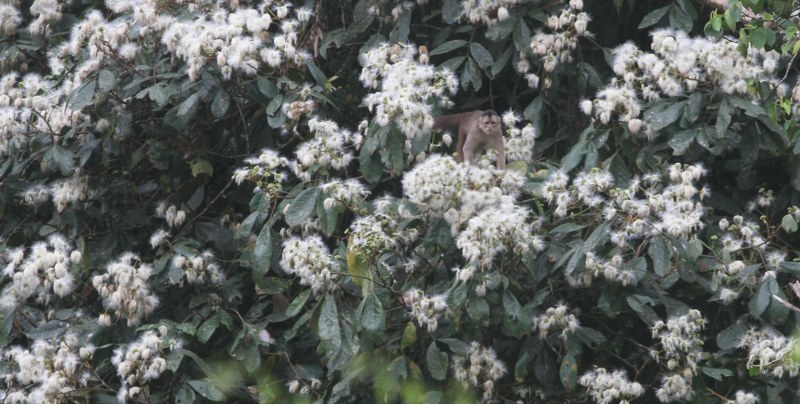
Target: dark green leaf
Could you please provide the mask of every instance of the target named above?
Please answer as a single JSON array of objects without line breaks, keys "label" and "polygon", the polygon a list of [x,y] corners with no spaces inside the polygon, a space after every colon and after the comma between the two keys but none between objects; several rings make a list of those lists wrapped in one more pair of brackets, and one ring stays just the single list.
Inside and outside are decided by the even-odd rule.
[{"label": "dark green leaf", "polygon": [[671,4],[666,6],[656,9],[644,16],[642,20],[638,26],[638,29],[643,29],[654,25],[658,23],[670,10],[673,6]]},{"label": "dark green leaf", "polygon": [[472,42],[470,45],[470,54],[482,69],[490,68],[494,61],[492,56],[490,52],[478,42]]},{"label": "dark green leaf", "polygon": [[318,328],[317,335],[324,345],[326,353],[329,358],[335,357],[339,352],[342,346],[342,337],[338,317],[338,312],[335,300],[331,295],[325,295],[320,311],[317,328]]},{"label": "dark green leaf", "polygon": [[272,258],[272,247],[271,228],[265,225],[262,228],[255,242],[253,249],[253,257],[254,265],[253,267],[259,275],[264,275],[269,271]]},{"label": "dark green leaf", "polygon": [[436,380],[445,380],[447,375],[448,363],[448,354],[445,352],[441,352],[436,345],[436,341],[432,341],[426,353],[426,361],[428,370],[430,373],[432,378]]},{"label": "dark green leaf", "polygon": [[98,77],[98,88],[102,91],[107,92],[114,88],[116,81],[114,74],[108,70],[104,69],[99,72]]},{"label": "dark green leaf", "polygon": [[307,220],[313,211],[316,203],[318,189],[317,187],[313,187],[304,190],[293,200],[287,209],[285,215],[285,220],[289,226],[295,226],[300,224]]},{"label": "dark green leaf", "polygon": [[363,330],[370,340],[375,341],[381,341],[385,335],[386,321],[385,313],[381,302],[375,293],[369,293],[364,299],[360,319]]},{"label": "dark green leaf", "polygon": [[468,42],[464,40],[460,40],[456,39],[458,40],[453,40],[445,42],[429,52],[429,55],[435,55],[447,53],[465,46]]},{"label": "dark green leaf", "polygon": [[562,383],[567,390],[574,390],[577,386],[577,360],[570,354],[566,354],[562,361],[559,372],[560,378]]},{"label": "dark green leaf", "polygon": [[230,105],[231,98],[227,91],[222,88],[220,88],[216,93],[212,101],[210,108],[213,116],[217,118],[223,118],[227,112]]},{"label": "dark green leaf", "polygon": [[651,237],[648,253],[653,263],[653,269],[656,274],[660,276],[664,276],[671,267],[672,251],[667,242],[663,237],[657,236],[652,238]]},{"label": "dark green leaf", "polygon": [[191,380],[187,382],[194,390],[202,396],[209,400],[214,401],[221,401],[225,400],[224,394],[213,384],[207,379],[200,380]]}]

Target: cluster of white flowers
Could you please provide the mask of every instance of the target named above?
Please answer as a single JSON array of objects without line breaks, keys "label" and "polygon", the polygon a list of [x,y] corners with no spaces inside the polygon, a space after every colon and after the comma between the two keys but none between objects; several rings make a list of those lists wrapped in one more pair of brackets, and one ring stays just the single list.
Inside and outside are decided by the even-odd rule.
[{"label": "cluster of white flowers", "polygon": [[296,394],[298,393],[305,396],[310,396],[314,392],[319,391],[323,385],[321,380],[316,378],[305,379],[293,379],[289,381],[286,385],[290,394]]},{"label": "cluster of white flowers", "polygon": [[166,341],[167,327],[162,325],[157,332],[152,330],[145,331],[137,340],[127,346],[115,349],[111,361],[115,367],[122,382],[116,398],[123,403],[130,399],[135,399],[140,397],[143,387],[148,381],[157,379],[166,369],[167,364],[164,358],[164,348],[168,346],[171,350],[177,348],[177,343],[173,341]]},{"label": "cluster of white flowers", "polygon": [[330,252],[324,241],[318,236],[314,235],[304,238],[292,237],[284,241],[281,261],[281,265],[285,273],[299,277],[301,285],[309,285],[315,294],[338,288],[338,280],[339,264],[336,258]]},{"label": "cluster of white flowers", "polygon": [[[609,123],[612,117],[616,116],[629,127],[631,133],[635,134],[643,130],[645,134],[650,132],[649,125],[640,119],[641,104],[646,101],[655,101],[665,97],[681,96],[700,88],[717,90],[727,94],[735,94],[750,98],[754,96],[748,90],[747,81],[753,79],[778,84],[779,78],[774,74],[780,55],[774,51],[756,50],[750,46],[747,56],[742,56],[737,48],[738,42],[726,40],[712,41],[705,38],[690,38],[683,31],[664,29],[652,32],[652,53],[644,52],[631,43],[623,44],[614,50],[613,70],[616,76],[607,87],[598,93],[596,99],[583,101],[580,106],[586,115],[592,114],[604,124]],[[779,92],[785,92],[784,86],[779,86]]]},{"label": "cluster of white flowers", "polygon": [[593,279],[603,276],[607,281],[620,284],[624,286],[637,283],[637,278],[632,268],[625,268],[625,262],[623,257],[616,253],[610,260],[606,260],[592,252],[586,252],[585,270],[581,276],[575,277],[568,275],[567,280],[571,286],[586,286],[591,285]]},{"label": "cluster of white flowers", "polygon": [[391,224],[389,216],[381,215],[369,215],[355,219],[348,230],[350,237],[348,248],[369,258],[378,258],[382,253],[394,250],[396,242],[395,238],[388,234],[384,228],[387,225]]},{"label": "cluster of white flowers", "polygon": [[34,185],[28,188],[19,195],[26,204],[34,206],[39,205],[47,201],[51,198],[58,212],[62,212],[69,204],[85,200],[91,196],[91,191],[89,190],[87,177],[80,175],[75,175],[69,178],[55,181],[46,186],[41,184]]},{"label": "cluster of white flowers", "polygon": [[448,70],[437,70],[431,65],[419,63],[415,58],[416,49],[413,45],[384,43],[360,55],[363,68],[359,77],[365,87],[379,90],[366,95],[364,102],[370,110],[375,112],[375,121],[378,125],[386,127],[393,123],[406,135],[406,148],[410,150],[410,140],[430,131],[433,126],[432,108],[430,102],[434,100],[445,107],[451,104],[448,94],[455,94],[458,88],[458,80],[454,74]]},{"label": "cluster of white flowers", "polygon": [[430,333],[434,332],[438,327],[438,319],[447,312],[446,295],[442,294],[431,296],[427,296],[421,289],[413,288],[403,292],[403,301],[407,308],[411,309],[410,316],[421,326],[425,326]]},{"label": "cluster of white flowers", "polygon": [[[544,246],[542,239],[533,233],[533,225],[526,220],[529,216],[529,209],[514,204],[524,179],[520,174],[512,171],[498,172],[491,168],[456,163],[453,158],[439,155],[432,155],[409,171],[403,178],[403,186],[406,197],[418,206],[424,216],[443,217],[450,226],[451,234],[455,237],[464,257],[468,262],[464,267],[454,269],[459,279],[466,282],[475,277],[478,272],[486,275],[497,255],[507,251],[522,255],[530,250],[541,251]],[[477,280],[476,292],[484,295],[487,285],[485,276]]]},{"label": "cluster of white flowers", "polygon": [[539,134],[531,122],[521,128],[516,127],[521,118],[512,110],[510,110],[502,114],[502,121],[506,128],[507,135],[504,139],[504,145],[505,155],[507,162],[520,161],[531,163],[535,144],[535,140]]},{"label": "cluster of white flowers", "polygon": [[[159,302],[158,297],[151,292],[148,281],[153,273],[153,266],[140,261],[139,257],[132,253],[126,253],[120,256],[118,260],[107,265],[105,274],[93,276],[92,284],[103,300],[103,306],[107,309],[113,311],[117,318],[127,318],[127,326],[136,326],[156,308]],[[110,314],[102,313],[97,321],[104,326],[110,325],[111,319]]]},{"label": "cluster of white flowers", "polygon": [[279,170],[279,168],[287,167],[291,164],[288,159],[279,155],[277,151],[268,149],[264,149],[257,157],[249,157],[244,160],[249,166],[235,170],[233,176],[234,181],[240,186],[246,179],[257,183],[260,188],[265,183],[281,183],[287,178],[285,173]]},{"label": "cluster of white flowers", "polygon": [[361,135],[339,127],[335,122],[314,117],[308,121],[308,126],[313,138],[301,144],[296,151],[296,161],[290,163],[296,176],[306,182],[311,181],[311,173],[319,169],[329,167],[337,170],[344,169],[354,158],[354,154],[349,148],[360,145],[362,140]]},{"label": "cluster of white flowers", "polygon": [[31,33],[45,36],[53,34],[52,33],[51,25],[61,20],[62,15],[61,8],[61,2],[54,0],[34,0],[29,9],[31,15],[37,17],[29,24],[28,29]]},{"label": "cluster of white flowers", "polygon": [[199,254],[191,256],[185,256],[181,254],[177,254],[173,257],[172,264],[175,268],[182,270],[187,282],[191,284],[196,284],[200,285],[209,283],[217,285],[221,284],[225,281],[225,277],[219,265],[214,261],[214,257],[211,251],[205,251]]},{"label": "cluster of white flowers", "polygon": [[519,2],[517,0],[461,0],[461,13],[473,24],[482,24],[491,26],[497,22],[506,20],[510,17],[509,9]]},{"label": "cluster of white flowers", "polygon": [[160,202],[157,206],[155,212],[158,217],[164,218],[170,228],[179,227],[185,222],[186,218],[186,212],[183,210],[178,208],[174,205],[167,206],[165,202]]},{"label": "cluster of white flowers", "polygon": [[403,178],[403,188],[405,196],[419,207],[421,212],[426,216],[443,217],[451,226],[451,235],[456,236],[463,224],[483,210],[507,203],[513,204],[524,182],[524,177],[514,171],[497,172],[492,169],[478,166],[459,164],[450,156],[432,155],[406,173]]},{"label": "cluster of white flowers", "polygon": [[540,337],[545,338],[549,333],[561,330],[560,338],[566,339],[569,334],[574,333],[579,325],[579,321],[575,315],[568,312],[568,307],[564,304],[560,304],[556,306],[550,307],[541,315],[533,317],[532,322],[534,330],[538,329]]},{"label": "cluster of white flowers", "polygon": [[334,179],[320,186],[320,189],[325,192],[328,197],[324,199],[324,205],[325,209],[331,209],[336,206],[345,206],[354,209],[369,195],[369,192],[362,182],[356,179],[350,179],[343,181],[338,179]]},{"label": "cluster of white flowers", "polygon": [[[532,224],[527,221],[529,214],[529,209],[510,203],[503,203],[488,209],[484,209],[468,221],[466,228],[458,234],[456,242],[467,262],[465,266],[456,270],[458,279],[465,282],[472,278],[476,271],[488,271],[497,255],[510,250],[517,255],[524,255],[531,249],[538,252],[544,249],[544,243],[540,236],[534,235]],[[479,295],[485,294],[486,287],[484,278],[475,289]]]},{"label": "cluster of white flowers", "polygon": [[81,175],[74,175],[74,176],[51,183],[49,187],[53,202],[58,212],[62,212],[69,204],[84,200],[90,197],[91,193],[88,186],[88,178]]},{"label": "cluster of white flowers", "polygon": [[17,28],[22,22],[21,12],[12,4],[4,3],[0,5],[0,32],[6,35],[11,35],[15,32]]},{"label": "cluster of white flowers", "polygon": [[705,321],[699,311],[692,308],[686,315],[670,319],[665,323],[658,320],[652,327],[652,338],[657,339],[661,350],[652,350],[651,355],[654,359],[665,366],[670,372],[662,378],[662,385],[656,392],[657,398],[662,402],[669,402],[690,399],[694,393],[691,384],[692,377],[696,374],[698,363],[706,358],[706,354],[703,350],[703,341],[700,333],[705,327]]},{"label": "cluster of white flowers", "polygon": [[505,364],[497,358],[493,349],[483,347],[477,342],[472,342],[466,353],[463,355],[454,353],[451,366],[456,379],[466,386],[471,385],[483,390],[483,397],[485,401],[492,397],[494,390],[494,383],[506,374],[507,370]]},{"label": "cluster of white flowers", "polygon": [[735,399],[726,401],[726,404],[755,404],[759,401],[757,396],[754,394],[740,390],[735,393]]},{"label": "cluster of white flowers", "polygon": [[579,383],[586,388],[589,395],[596,403],[603,404],[615,403],[626,404],[644,393],[644,389],[640,383],[633,381],[629,381],[627,374],[624,370],[615,370],[609,374],[605,368],[597,368],[580,376]]},{"label": "cluster of white flowers", "polygon": [[739,343],[739,347],[749,350],[747,368],[758,368],[761,373],[774,376],[779,378],[787,374],[791,377],[796,377],[800,372],[800,361],[790,353],[797,349],[798,340],[793,338],[788,338],[774,331],[767,329],[758,330],[756,329],[750,329],[745,335]]},{"label": "cluster of white flowers", "polygon": [[[539,58],[545,77],[541,84],[544,89],[550,88],[552,84],[550,76],[560,63],[571,63],[573,59],[572,55],[577,46],[578,38],[592,35],[586,30],[591,17],[586,13],[581,11],[583,7],[583,0],[570,0],[567,7],[563,8],[559,14],[550,15],[544,24],[552,33],[541,31],[536,32],[531,38],[530,47],[533,55]],[[535,88],[540,85],[540,77],[531,71],[531,64],[522,52],[519,61],[516,67],[517,71],[524,74],[529,86]]]},{"label": "cluster of white flowers", "polygon": [[12,308],[32,297],[39,303],[47,305],[54,295],[64,297],[73,291],[76,287],[71,270],[71,266],[80,262],[82,255],[80,251],[74,249],[61,234],[54,233],[49,236],[46,242],[39,242],[32,245],[26,256],[25,248],[20,247],[7,250],[5,259],[8,263],[3,271],[4,277],[10,278],[11,283],[5,286],[0,297],[0,307]]},{"label": "cluster of white flowers", "polygon": [[[544,185],[544,196],[548,202],[556,205],[555,216],[567,216],[568,211],[575,208],[590,209],[609,226],[610,240],[620,248],[627,248],[635,241],[661,234],[667,234],[676,238],[687,239],[694,236],[696,232],[704,227],[702,220],[704,213],[704,207],[697,199],[704,199],[710,192],[706,187],[698,188],[696,183],[706,171],[699,165],[682,165],[677,163],[669,167],[668,174],[669,183],[664,187],[661,183],[661,177],[656,174],[648,174],[642,177],[634,177],[626,188],[613,187],[613,178],[608,171],[597,169],[579,174],[569,186],[569,176],[561,171],[554,171]],[[576,279],[577,284],[585,284],[592,279],[587,277],[584,281]]]},{"label": "cluster of white flowers", "polygon": [[367,13],[376,17],[381,17],[385,14],[387,9],[391,8],[389,14],[392,20],[396,20],[405,13],[413,10],[416,5],[426,5],[430,0],[415,0],[416,2],[409,0],[367,0]]},{"label": "cluster of white flowers", "polygon": [[2,357],[10,363],[4,376],[4,403],[44,403],[68,401],[71,393],[87,388],[92,380],[91,363],[95,348],[92,344],[80,345],[78,337],[72,333],[67,333],[60,337],[49,341],[37,340],[33,342],[30,349],[14,346],[2,351]]}]

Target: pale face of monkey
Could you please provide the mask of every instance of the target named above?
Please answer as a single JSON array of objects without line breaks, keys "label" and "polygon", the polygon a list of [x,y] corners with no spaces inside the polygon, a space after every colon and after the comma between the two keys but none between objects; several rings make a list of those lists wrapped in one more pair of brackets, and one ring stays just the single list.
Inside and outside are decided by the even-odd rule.
[{"label": "pale face of monkey", "polygon": [[500,121],[498,116],[494,115],[484,115],[479,118],[479,129],[484,133],[488,134],[492,134],[498,132],[500,128]]}]

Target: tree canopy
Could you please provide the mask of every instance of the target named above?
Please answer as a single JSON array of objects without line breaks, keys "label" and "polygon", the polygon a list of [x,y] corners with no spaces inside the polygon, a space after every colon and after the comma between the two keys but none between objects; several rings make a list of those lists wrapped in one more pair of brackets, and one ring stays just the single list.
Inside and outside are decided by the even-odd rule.
[{"label": "tree canopy", "polygon": [[[0,269],[0,398],[5,402],[570,402],[796,402],[800,352],[795,334],[800,320],[800,238],[800,86],[798,82],[800,3],[792,0],[415,0],[104,0],[1,0],[0,5]],[[456,133],[433,130],[435,116],[490,108],[501,114],[507,169],[496,170],[492,150],[470,165],[454,159]]]}]

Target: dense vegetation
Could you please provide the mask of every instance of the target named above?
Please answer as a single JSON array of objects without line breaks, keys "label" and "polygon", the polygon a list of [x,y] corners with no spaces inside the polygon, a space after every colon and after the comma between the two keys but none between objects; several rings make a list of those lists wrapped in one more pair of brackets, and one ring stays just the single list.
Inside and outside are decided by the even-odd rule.
[{"label": "dense vegetation", "polygon": [[[800,3],[790,0],[675,1],[401,0],[320,1],[244,0],[1,0],[0,5],[0,291],[0,389],[4,402],[385,401],[424,402],[683,402],[796,402],[800,355],[794,335],[800,316],[792,283],[800,274],[797,231],[800,211],[800,86],[796,86]],[[477,109],[497,109],[504,123],[507,170],[494,169],[492,152],[471,166],[453,159],[455,134],[432,131],[433,116]]]}]

